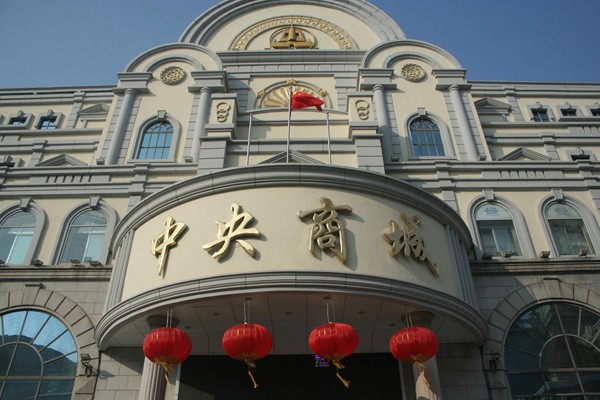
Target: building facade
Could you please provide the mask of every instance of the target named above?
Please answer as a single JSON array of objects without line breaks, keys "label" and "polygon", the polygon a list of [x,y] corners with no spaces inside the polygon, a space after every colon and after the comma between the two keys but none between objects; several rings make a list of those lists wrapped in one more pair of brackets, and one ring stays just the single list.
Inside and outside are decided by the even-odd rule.
[{"label": "building facade", "polygon": [[[600,83],[468,81],[459,60],[434,44],[409,39],[385,12],[362,0],[225,0],[202,14],[185,29],[178,42],[158,46],[134,57],[119,75],[117,85],[0,89],[0,399],[304,399],[316,396],[349,399],[482,399],[600,399],[600,163]],[[352,381],[348,389],[337,380],[335,367],[316,362],[307,340],[313,328],[334,321],[354,326],[361,341],[339,374]],[[272,332],[274,347],[253,372],[259,387],[254,389],[243,364],[226,356],[221,341],[227,328],[246,322],[258,323]],[[150,330],[168,323],[186,332],[192,340],[192,355],[170,373],[168,386],[161,367],[144,358],[142,343]],[[392,358],[389,345],[392,335],[410,325],[433,330],[440,344],[436,357],[425,363],[425,373]],[[313,107],[290,111],[290,93],[304,93],[322,100],[322,113]]]}]

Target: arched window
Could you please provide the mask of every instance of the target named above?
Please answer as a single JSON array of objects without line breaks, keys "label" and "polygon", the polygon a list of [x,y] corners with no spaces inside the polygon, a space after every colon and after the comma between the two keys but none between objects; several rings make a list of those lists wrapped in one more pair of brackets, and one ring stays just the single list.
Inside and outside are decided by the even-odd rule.
[{"label": "arched window", "polygon": [[9,264],[23,264],[27,261],[26,258],[36,226],[36,217],[32,212],[24,211],[19,211],[9,216],[0,224],[0,259]]},{"label": "arched window", "polygon": [[82,213],[73,220],[70,226],[64,250],[59,263],[69,263],[71,259],[76,259],[85,263],[91,260],[99,260],[102,247],[107,226],[107,217],[102,211],[96,210],[89,210]]},{"label": "arched window", "polygon": [[413,148],[414,154],[416,157],[427,156],[446,156],[439,127],[434,122],[427,118],[419,118],[411,121],[410,128],[411,140]]},{"label": "arched window", "polygon": [[139,149],[137,159],[169,159],[169,155],[173,134],[173,127],[168,121],[159,121],[147,127],[144,131]]},{"label": "arched window", "polygon": [[580,213],[575,208],[568,204],[563,202],[557,202],[549,205],[546,210],[545,214],[551,233],[552,238],[556,247],[559,256],[566,255],[578,255],[581,250],[587,250],[588,254],[595,254],[586,226]]},{"label": "arched window", "polygon": [[536,306],[522,314],[513,324],[507,336],[505,346],[505,365],[513,399],[585,399],[598,399],[600,395],[600,351],[599,347],[600,315],[583,307],[566,303],[556,302]]},{"label": "arched window", "polygon": [[511,214],[503,207],[494,203],[483,203],[475,210],[475,218],[479,235],[480,235],[482,247],[484,252],[488,252],[495,256],[503,256],[505,251],[511,251],[513,256],[521,256],[522,253]]},{"label": "arched window", "polygon": [[71,399],[78,363],[77,347],[71,334],[62,322],[53,316],[39,311],[31,310],[11,312],[0,316],[0,323],[2,338],[0,345],[0,399],[4,400],[15,399],[23,400],[28,399],[38,399],[67,400]]}]

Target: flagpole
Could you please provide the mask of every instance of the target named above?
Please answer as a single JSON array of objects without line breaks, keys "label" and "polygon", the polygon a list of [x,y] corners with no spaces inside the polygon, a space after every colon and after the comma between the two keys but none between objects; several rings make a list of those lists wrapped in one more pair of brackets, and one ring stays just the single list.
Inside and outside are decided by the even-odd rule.
[{"label": "flagpole", "polygon": [[331,166],[332,162],[331,145],[330,127],[329,120],[329,113],[327,110],[326,112],[327,126],[328,144],[329,163]]},{"label": "flagpole", "polygon": [[287,141],[286,162],[287,163],[289,163],[290,142],[291,121],[292,103],[292,88],[290,85],[289,92],[289,101],[288,120],[288,124]]},{"label": "flagpole", "polygon": [[249,127],[248,133],[247,152],[246,165],[249,165],[250,145],[251,145],[251,136],[252,120],[253,114],[250,114]]}]

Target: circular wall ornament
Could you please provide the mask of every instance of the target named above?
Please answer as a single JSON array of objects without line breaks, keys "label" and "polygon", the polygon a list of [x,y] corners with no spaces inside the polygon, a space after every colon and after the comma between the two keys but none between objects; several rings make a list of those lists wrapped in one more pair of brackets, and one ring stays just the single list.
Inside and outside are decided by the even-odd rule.
[{"label": "circular wall ornament", "polygon": [[160,80],[166,84],[172,85],[180,82],[184,79],[185,75],[185,71],[179,67],[172,66],[170,67],[164,68],[160,74]]},{"label": "circular wall ornament", "polygon": [[423,68],[418,65],[414,64],[406,64],[401,67],[400,72],[404,78],[410,81],[418,81],[422,80],[425,76],[425,72]]}]

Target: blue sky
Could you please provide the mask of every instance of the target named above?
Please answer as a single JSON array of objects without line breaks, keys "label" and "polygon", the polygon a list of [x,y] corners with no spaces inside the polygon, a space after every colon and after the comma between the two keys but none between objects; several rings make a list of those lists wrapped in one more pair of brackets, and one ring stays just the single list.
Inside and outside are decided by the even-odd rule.
[{"label": "blue sky", "polygon": [[[423,40],[437,45],[452,53],[467,70],[467,78],[471,80],[498,80],[576,82],[600,82],[600,47],[598,39],[600,34],[600,0],[410,0],[374,0],[370,1],[396,20],[408,38]],[[73,86],[117,83],[117,75],[137,54],[160,44],[176,42],[183,30],[199,15],[218,2],[209,0],[0,0],[0,87]]]}]

